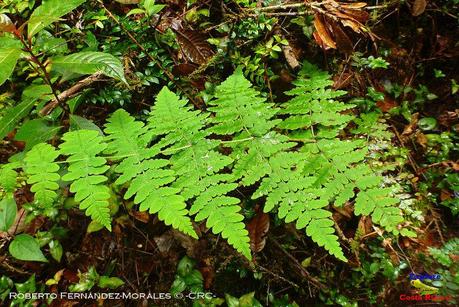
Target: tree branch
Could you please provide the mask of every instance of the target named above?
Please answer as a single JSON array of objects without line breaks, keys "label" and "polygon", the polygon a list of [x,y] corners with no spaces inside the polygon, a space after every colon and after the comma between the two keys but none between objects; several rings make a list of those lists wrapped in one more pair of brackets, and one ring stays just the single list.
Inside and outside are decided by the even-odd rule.
[{"label": "tree branch", "polygon": [[46,105],[39,113],[39,114],[43,116],[48,115],[58,106],[68,100],[78,95],[80,91],[91,86],[94,83],[98,81],[102,81],[102,74],[97,73],[79,81],[71,87],[61,93],[55,98]]}]

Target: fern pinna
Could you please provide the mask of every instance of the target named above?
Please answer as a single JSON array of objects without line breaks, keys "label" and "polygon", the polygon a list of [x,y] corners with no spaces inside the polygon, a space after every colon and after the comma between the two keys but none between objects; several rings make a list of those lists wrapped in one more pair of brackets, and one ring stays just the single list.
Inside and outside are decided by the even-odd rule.
[{"label": "fern pinna", "polygon": [[[357,137],[349,141],[340,137],[342,131],[354,117],[351,112],[353,106],[337,100],[346,92],[332,90],[330,76],[306,62],[294,88],[286,93],[292,98],[279,106],[268,102],[252,86],[239,69],[216,88],[215,97],[209,103],[207,111],[194,111],[193,106],[165,87],[158,94],[145,123],[136,119],[123,110],[118,110],[109,117],[102,136],[100,131],[79,130],[66,133],[58,150],[47,144],[36,145],[26,155],[23,166],[16,162],[2,167],[0,171],[0,185],[9,190],[14,189],[17,170],[23,167],[37,204],[49,205],[56,201],[59,181],[70,183],[70,189],[83,210],[101,225],[111,229],[109,199],[113,193],[108,184],[113,177],[113,184],[126,188],[123,197],[139,206],[140,210],[155,214],[167,224],[197,239],[193,223],[206,220],[206,225],[215,234],[220,234],[239,252],[250,259],[249,237],[244,222],[237,188],[241,186],[253,191],[252,198],[263,204],[265,212],[274,212],[288,223],[294,222],[297,229],[303,229],[310,238],[337,258],[346,261],[335,232],[330,206],[341,206],[347,203],[354,203],[355,213],[369,216],[388,231],[398,234],[398,225],[404,220],[389,187],[383,187],[382,176],[370,167],[366,139]],[[59,162],[68,172],[60,178],[57,160],[60,155],[67,160]],[[105,175],[111,166],[113,175]]]}]

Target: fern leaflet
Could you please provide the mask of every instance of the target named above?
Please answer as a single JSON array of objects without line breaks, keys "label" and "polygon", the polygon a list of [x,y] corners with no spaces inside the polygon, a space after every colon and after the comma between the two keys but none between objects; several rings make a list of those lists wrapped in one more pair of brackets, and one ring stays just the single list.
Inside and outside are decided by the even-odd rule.
[{"label": "fern leaflet", "polygon": [[204,128],[209,116],[198,111],[192,111],[189,105],[165,87],[158,95],[149,117],[148,122],[149,133],[156,138],[155,146],[161,149],[163,154],[170,156],[171,167],[179,177],[171,186],[180,190],[183,197],[187,200],[192,200],[190,214],[196,214],[196,221],[207,220],[206,226],[211,228],[214,234],[221,234],[231,245],[248,258],[251,258],[248,233],[243,222],[243,217],[240,213],[239,199],[226,195],[236,188],[237,184],[231,182],[232,175],[221,172],[224,168],[232,163],[232,159],[219,153],[216,149],[220,142],[207,138],[212,132]]},{"label": "fern leaflet", "polygon": [[35,193],[34,199],[37,204],[42,207],[48,207],[52,206],[57,196],[56,190],[58,190],[59,186],[58,182],[61,176],[58,174],[59,166],[55,161],[59,154],[59,152],[51,145],[44,143],[40,143],[33,147],[26,155],[24,160],[25,164],[25,171],[28,176],[27,182],[32,185],[31,191]]},{"label": "fern leaflet", "polygon": [[193,237],[197,238],[190,219],[187,215],[186,205],[183,197],[177,193],[181,190],[168,186],[175,180],[174,171],[166,168],[170,163],[164,159],[154,159],[160,152],[157,146],[148,147],[149,140],[149,136],[146,134],[147,130],[142,122],[137,121],[124,110],[117,110],[109,119],[105,129],[109,141],[107,151],[120,157],[121,162],[116,166],[115,171],[121,174],[115,182],[117,184],[122,184],[131,182],[123,198],[128,199],[134,196],[134,204],[140,204],[140,211],[148,211],[152,214],[158,213],[159,219],[179,230]]},{"label": "fern leaflet", "polygon": [[70,186],[70,191],[75,194],[75,200],[80,203],[80,209],[86,210],[86,214],[92,217],[92,219],[111,230],[111,221],[109,205],[110,192],[108,187],[102,183],[107,182],[107,177],[103,175],[109,167],[106,163],[106,159],[100,156],[107,146],[97,131],[91,130],[79,130],[65,133],[62,138],[64,141],[60,146],[60,152],[64,155],[69,155],[66,161],[69,165],[67,174],[62,177],[62,180],[72,182]]}]

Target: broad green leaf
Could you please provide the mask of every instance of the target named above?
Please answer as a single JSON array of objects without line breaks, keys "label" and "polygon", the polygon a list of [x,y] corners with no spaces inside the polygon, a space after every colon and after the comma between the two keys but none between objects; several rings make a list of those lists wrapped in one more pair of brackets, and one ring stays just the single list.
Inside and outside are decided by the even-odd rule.
[{"label": "broad green leaf", "polygon": [[30,99],[22,102],[18,105],[14,107],[7,110],[5,115],[0,120],[0,139],[3,139],[10,131],[14,129],[17,123],[23,118],[28,115],[34,104],[35,104],[36,100]]},{"label": "broad green leaf", "polygon": [[144,7],[146,11],[149,16],[153,15],[161,11],[165,6],[166,5],[156,4],[155,5],[155,0],[145,0],[143,4]]},{"label": "broad green leaf", "polygon": [[17,62],[21,55],[21,50],[16,48],[10,47],[3,47],[3,45],[1,49],[0,47],[0,85],[2,85],[11,75],[12,74]]},{"label": "broad green leaf", "polygon": [[144,9],[136,8],[131,10],[127,13],[126,17],[128,17],[132,15],[141,14],[145,14],[145,10]]},{"label": "broad green leaf", "polygon": [[101,52],[80,52],[61,57],[57,57],[52,60],[53,65],[52,68],[57,71],[63,74],[73,73],[84,74],[92,74],[100,72],[110,77],[126,82],[123,67],[121,61],[117,58],[110,54]]},{"label": "broad green leaf", "polygon": [[23,91],[22,98],[22,102],[15,106],[7,110],[4,116],[0,120],[0,139],[3,139],[10,131],[14,129],[21,119],[28,115],[33,106],[38,100],[42,100],[46,101],[51,99],[50,88],[46,85],[32,85],[27,88]]},{"label": "broad green leaf", "polygon": [[78,130],[93,130],[98,131],[101,136],[104,136],[104,134],[100,128],[91,121],[85,118],[75,115],[70,115],[70,129],[71,131]]},{"label": "broad green leaf", "polygon": [[24,123],[18,131],[15,137],[16,140],[23,141],[26,143],[26,150],[30,149],[30,148],[39,143],[47,141],[54,137],[61,128],[60,126],[53,126],[48,125],[47,121],[43,119],[37,119],[33,120],[30,120]]},{"label": "broad green leaf", "polygon": [[0,231],[8,231],[8,230],[13,224],[16,216],[17,208],[16,203],[13,197],[8,197],[0,201]]},{"label": "broad green leaf", "polygon": [[22,100],[39,100],[48,101],[52,99],[52,92],[51,88],[47,85],[32,85],[23,90],[22,97],[21,95]]},{"label": "broad green leaf", "polygon": [[54,22],[59,20],[59,18],[67,14],[73,10],[86,1],[87,0],[47,0],[33,12],[28,22],[28,36],[29,38],[33,36],[41,30]]},{"label": "broad green leaf", "polygon": [[48,262],[48,261],[43,254],[38,243],[36,239],[31,236],[27,234],[21,234],[16,236],[9,246],[9,251],[11,255],[15,258],[19,260],[25,261],[29,261]]},{"label": "broad green leaf", "polygon": [[101,276],[98,282],[98,285],[100,288],[104,288],[115,289],[123,285],[124,285],[124,281],[119,278],[115,277]]}]

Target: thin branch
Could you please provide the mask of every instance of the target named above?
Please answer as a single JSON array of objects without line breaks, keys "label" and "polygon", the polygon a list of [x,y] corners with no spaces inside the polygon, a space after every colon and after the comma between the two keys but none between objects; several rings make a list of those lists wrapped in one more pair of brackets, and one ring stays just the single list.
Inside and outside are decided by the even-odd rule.
[{"label": "thin branch", "polygon": [[303,276],[304,276],[316,287],[320,289],[324,289],[327,287],[317,279],[315,277],[311,276],[309,272],[300,264],[298,260],[285,250],[282,246],[277,240],[270,236],[268,236],[268,239],[276,245],[276,247],[284,253],[300,270]]},{"label": "thin branch", "polygon": [[39,113],[43,116],[48,115],[59,105],[72,98],[78,95],[80,91],[91,86],[94,83],[98,81],[103,81],[101,73],[98,73],[81,80],[68,89],[61,93],[44,107]]},{"label": "thin branch", "polygon": [[59,97],[55,88],[54,87],[48,72],[45,65],[41,62],[37,55],[35,55],[31,46],[31,42],[26,42],[24,38],[21,33],[17,32],[14,32],[15,36],[19,39],[23,46],[25,51],[30,55],[32,62],[38,65],[43,74],[43,79],[48,86],[49,86],[51,90],[55,100],[56,100],[58,105],[62,105],[61,106],[65,112],[68,112],[68,106],[62,103],[59,99]]}]

